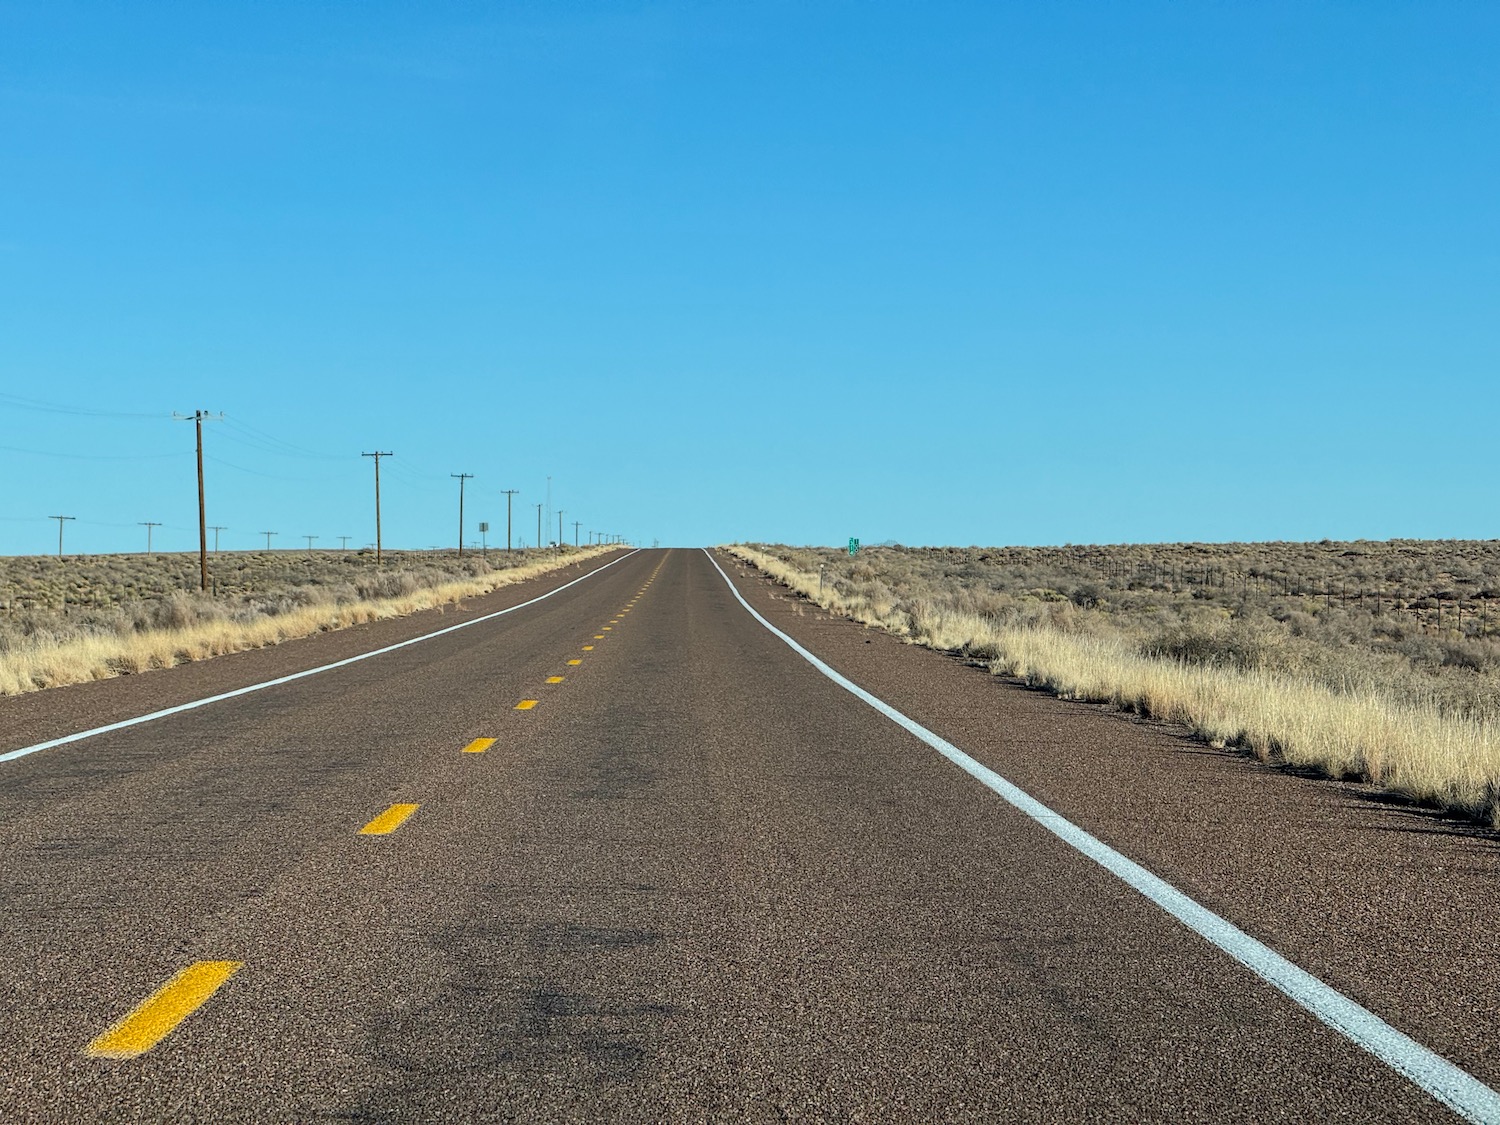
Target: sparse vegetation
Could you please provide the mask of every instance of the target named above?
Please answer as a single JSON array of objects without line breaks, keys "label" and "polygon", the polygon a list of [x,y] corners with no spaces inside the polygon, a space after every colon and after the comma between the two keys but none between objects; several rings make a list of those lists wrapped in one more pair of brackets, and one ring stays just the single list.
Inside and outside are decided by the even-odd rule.
[{"label": "sparse vegetation", "polygon": [[487,559],[470,553],[460,560],[454,552],[387,552],[382,567],[364,552],[229,552],[212,558],[213,592],[200,593],[197,554],[114,555],[61,558],[31,556],[0,559],[0,696],[141,671],[272,644],[297,637],[454,603],[614,549],[565,549],[561,555],[547,551],[490,552]]},{"label": "sparse vegetation", "polygon": [[728,548],[798,593],[829,609],[927,646],[959,653],[1064,696],[1097,701],[1182,724],[1213,744],[1241,747],[1265,760],[1365,780],[1500,828],[1500,542],[1394,541],[1039,548],[872,548],[852,559],[837,550],[757,546]]}]

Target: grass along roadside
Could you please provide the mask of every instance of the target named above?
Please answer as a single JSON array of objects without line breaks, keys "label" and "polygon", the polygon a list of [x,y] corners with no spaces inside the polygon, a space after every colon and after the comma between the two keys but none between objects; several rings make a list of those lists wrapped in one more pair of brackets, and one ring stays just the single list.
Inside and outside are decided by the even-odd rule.
[{"label": "grass along roadside", "polygon": [[1358,779],[1500,828],[1500,726],[1489,717],[1453,713],[1453,709],[1380,690],[1379,682],[1354,676],[1341,688],[1266,667],[1238,667],[1144,654],[1126,633],[1050,620],[1046,608],[1013,614],[1010,623],[952,607],[936,590],[906,601],[878,582],[872,592],[856,592],[847,585],[819,581],[819,574],[762,549],[738,545],[726,549],[803,597],[831,611],[937,649],[961,652],[986,662],[993,673],[1014,676],[1068,698],[1100,702],[1183,725],[1213,745],[1243,748],[1264,761],[1318,770],[1334,777]]},{"label": "grass along roadside", "polygon": [[613,547],[577,549],[560,556],[454,576],[428,571],[419,578],[409,571],[383,571],[356,588],[346,585],[325,601],[302,589],[305,604],[288,603],[284,591],[279,591],[274,613],[261,606],[224,607],[210,599],[178,593],[159,601],[153,612],[133,626],[128,620],[111,628],[82,629],[55,624],[8,640],[0,655],[0,695],[9,695],[140,672],[266,646],[309,635],[455,604],[618,549]]}]

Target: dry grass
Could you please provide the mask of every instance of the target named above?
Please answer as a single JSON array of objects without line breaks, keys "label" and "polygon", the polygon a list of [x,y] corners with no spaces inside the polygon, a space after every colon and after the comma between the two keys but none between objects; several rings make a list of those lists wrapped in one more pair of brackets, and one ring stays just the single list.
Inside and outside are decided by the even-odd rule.
[{"label": "dry grass", "polygon": [[[918,574],[906,551],[873,552],[854,563],[831,552],[736,546],[728,550],[823,607],[925,645],[982,660],[997,674],[1012,675],[1068,698],[1097,701],[1180,724],[1214,745],[1242,747],[1263,760],[1366,781],[1500,828],[1500,724],[1496,718],[1497,682],[1482,669],[1425,664],[1343,638],[1340,644],[1319,642],[1269,610],[1258,614],[1246,596],[1233,611],[1192,598],[1175,609],[1159,596],[1126,612],[1111,612],[1107,597],[1094,589],[1085,608],[1044,582],[1011,588],[999,580],[985,588],[980,574]],[[819,590],[819,566],[826,568],[823,589]]]},{"label": "dry grass", "polygon": [[356,554],[268,552],[215,558],[215,568],[225,579],[217,596],[184,590],[184,573],[196,580],[197,555],[105,556],[62,560],[26,558],[4,560],[0,570],[0,696],[148,670],[274,644],[315,633],[447,606],[608,552],[615,548],[591,548],[552,555],[542,552],[495,557],[495,565],[473,556],[463,559],[424,552],[392,553],[382,568]]}]

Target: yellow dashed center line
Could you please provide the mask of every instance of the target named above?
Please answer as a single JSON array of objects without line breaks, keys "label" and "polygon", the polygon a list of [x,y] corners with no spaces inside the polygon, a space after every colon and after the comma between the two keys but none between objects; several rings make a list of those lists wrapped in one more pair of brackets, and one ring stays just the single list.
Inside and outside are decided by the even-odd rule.
[{"label": "yellow dashed center line", "polygon": [[[605,639],[602,634],[597,634],[592,637],[596,640],[601,639]],[[591,647],[593,646],[588,646]]]},{"label": "yellow dashed center line", "polygon": [[482,753],[496,743],[496,738],[479,738],[474,740],[463,748],[462,753]]},{"label": "yellow dashed center line", "polygon": [[549,684],[557,684],[563,682],[564,677],[560,675],[556,675],[547,678],[545,682]]},{"label": "yellow dashed center line", "polygon": [[238,961],[200,961],[183,969],[88,1045],[86,1054],[95,1058],[127,1059],[136,1057],[148,1051],[212,996],[214,992],[243,965]]},{"label": "yellow dashed center line", "polygon": [[582,646],[582,651],[588,652],[594,650],[595,646],[591,645],[587,646]]},{"label": "yellow dashed center line", "polygon": [[533,708],[537,705],[538,701],[534,699],[523,699],[515,705],[515,710],[529,710]]},{"label": "yellow dashed center line", "polygon": [[402,803],[393,805],[363,827],[358,834],[365,835],[380,835],[389,834],[399,827],[420,807],[414,803]]}]

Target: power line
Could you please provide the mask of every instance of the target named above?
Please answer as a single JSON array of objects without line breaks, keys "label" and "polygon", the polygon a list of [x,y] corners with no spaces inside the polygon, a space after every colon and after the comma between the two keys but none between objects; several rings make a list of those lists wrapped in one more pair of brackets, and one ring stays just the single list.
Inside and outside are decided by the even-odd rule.
[{"label": "power line", "polygon": [[68,460],[93,461],[136,461],[159,460],[180,458],[186,455],[184,451],[156,454],[126,455],[89,455],[38,450],[7,446],[0,446],[0,451]]},{"label": "power line", "polygon": [[239,472],[267,479],[291,483],[304,484],[315,478],[301,477],[291,477],[268,473],[258,470],[245,467],[205,453],[205,460]]},{"label": "power line", "polygon": [[261,430],[237,419],[225,418],[226,429],[236,434],[231,440],[235,440],[242,444],[260,448],[264,451],[316,460],[335,462],[343,462],[343,456],[317,452],[278,437],[266,431]]},{"label": "power line", "polygon": [[94,417],[140,419],[165,420],[168,416],[162,413],[144,413],[109,411],[90,408],[69,406],[0,392],[0,402],[14,407],[42,412]]}]

